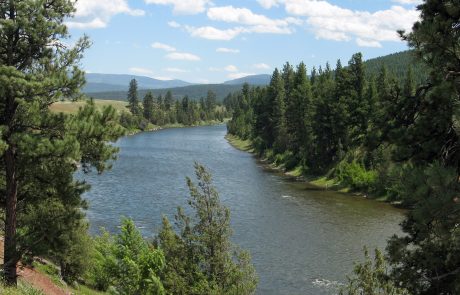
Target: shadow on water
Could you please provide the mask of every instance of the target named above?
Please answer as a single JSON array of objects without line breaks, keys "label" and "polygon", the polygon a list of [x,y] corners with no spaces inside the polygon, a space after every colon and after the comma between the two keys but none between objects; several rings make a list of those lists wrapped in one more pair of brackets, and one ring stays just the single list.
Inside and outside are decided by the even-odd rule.
[{"label": "shadow on water", "polygon": [[361,260],[363,246],[384,248],[387,238],[399,232],[399,225],[404,213],[386,204],[329,191],[311,189],[307,184],[296,182],[275,172],[266,169],[248,153],[239,151],[229,145],[224,138],[226,126],[216,126],[166,130],[139,134],[122,138],[117,144],[121,149],[119,157],[112,170],[100,176],[92,174],[83,176],[93,187],[86,197],[90,204],[88,212],[92,232],[96,233],[101,226],[115,232],[121,216],[132,217],[145,236],[152,238],[158,230],[163,214],[173,219],[177,206],[187,207],[187,190],[184,177],[194,175],[193,164],[196,160],[208,167],[212,173],[223,203],[231,209],[234,233],[233,240],[242,247],[250,251],[260,279],[258,294],[334,294],[337,286],[344,282],[347,274],[352,270],[353,262]]}]

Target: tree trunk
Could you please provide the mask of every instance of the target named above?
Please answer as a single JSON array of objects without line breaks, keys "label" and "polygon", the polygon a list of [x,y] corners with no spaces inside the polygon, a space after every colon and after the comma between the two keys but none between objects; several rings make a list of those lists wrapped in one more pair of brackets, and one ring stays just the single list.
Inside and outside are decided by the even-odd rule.
[{"label": "tree trunk", "polygon": [[6,212],[5,232],[4,255],[4,266],[3,266],[6,285],[17,285],[17,263],[19,260],[16,245],[16,230],[17,222],[16,217],[17,195],[17,183],[15,161],[15,148],[10,146],[5,153],[6,179]]}]

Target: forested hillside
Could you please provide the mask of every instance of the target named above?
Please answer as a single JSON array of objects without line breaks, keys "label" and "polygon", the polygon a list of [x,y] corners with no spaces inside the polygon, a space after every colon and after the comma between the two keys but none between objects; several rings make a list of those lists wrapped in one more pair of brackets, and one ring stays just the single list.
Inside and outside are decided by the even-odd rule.
[{"label": "forested hillside", "polygon": [[407,68],[411,65],[413,72],[413,77],[416,83],[421,83],[427,78],[428,74],[428,70],[426,66],[414,56],[414,51],[407,51],[399,52],[385,56],[367,60],[364,63],[367,75],[372,75],[375,77],[377,77],[382,66],[385,65],[388,71],[396,77],[399,81],[403,81],[405,76],[407,72]]},{"label": "forested hillside", "polygon": [[[161,89],[139,89],[139,95],[143,97],[149,92],[156,96],[160,95],[165,96],[169,92],[171,92],[174,99],[180,99],[187,95],[190,99],[194,100],[198,100],[203,97],[207,97],[206,96],[209,90],[215,93],[218,101],[222,101],[224,97],[230,93],[236,92],[241,89],[241,84],[235,85],[213,84],[204,84],[200,85],[193,85],[182,87],[171,88]],[[116,91],[112,92],[108,92],[86,93],[87,96],[99,99],[122,100],[126,99],[127,91]]]}]

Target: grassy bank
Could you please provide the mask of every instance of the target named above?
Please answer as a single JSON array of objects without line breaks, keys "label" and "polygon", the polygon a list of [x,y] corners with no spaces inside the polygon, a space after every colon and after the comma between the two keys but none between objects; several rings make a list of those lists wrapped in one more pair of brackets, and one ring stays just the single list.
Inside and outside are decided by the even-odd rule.
[{"label": "grassy bank", "polygon": [[291,168],[286,168],[282,161],[277,161],[276,159],[280,157],[272,154],[270,152],[261,156],[257,155],[253,146],[251,140],[244,140],[236,136],[229,134],[225,137],[230,144],[237,149],[254,154],[261,162],[265,163],[267,167],[275,171],[280,172],[300,182],[306,182],[315,187],[326,190],[331,190],[356,196],[367,197],[380,201],[387,202],[387,199],[382,197],[370,195],[353,189],[349,186],[345,185],[338,179],[329,175],[330,174],[312,176],[305,173],[301,166],[298,165]]}]

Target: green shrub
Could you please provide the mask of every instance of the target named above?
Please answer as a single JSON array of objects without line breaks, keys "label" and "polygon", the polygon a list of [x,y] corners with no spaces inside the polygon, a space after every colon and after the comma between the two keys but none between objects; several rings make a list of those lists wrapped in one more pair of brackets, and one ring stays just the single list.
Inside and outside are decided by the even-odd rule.
[{"label": "green shrub", "polygon": [[356,161],[352,161],[351,163],[344,161],[340,162],[335,170],[335,176],[341,184],[349,187],[354,190],[362,190],[367,192],[371,192],[375,190],[375,186],[377,179],[377,172],[373,170],[366,170],[364,166]]}]

